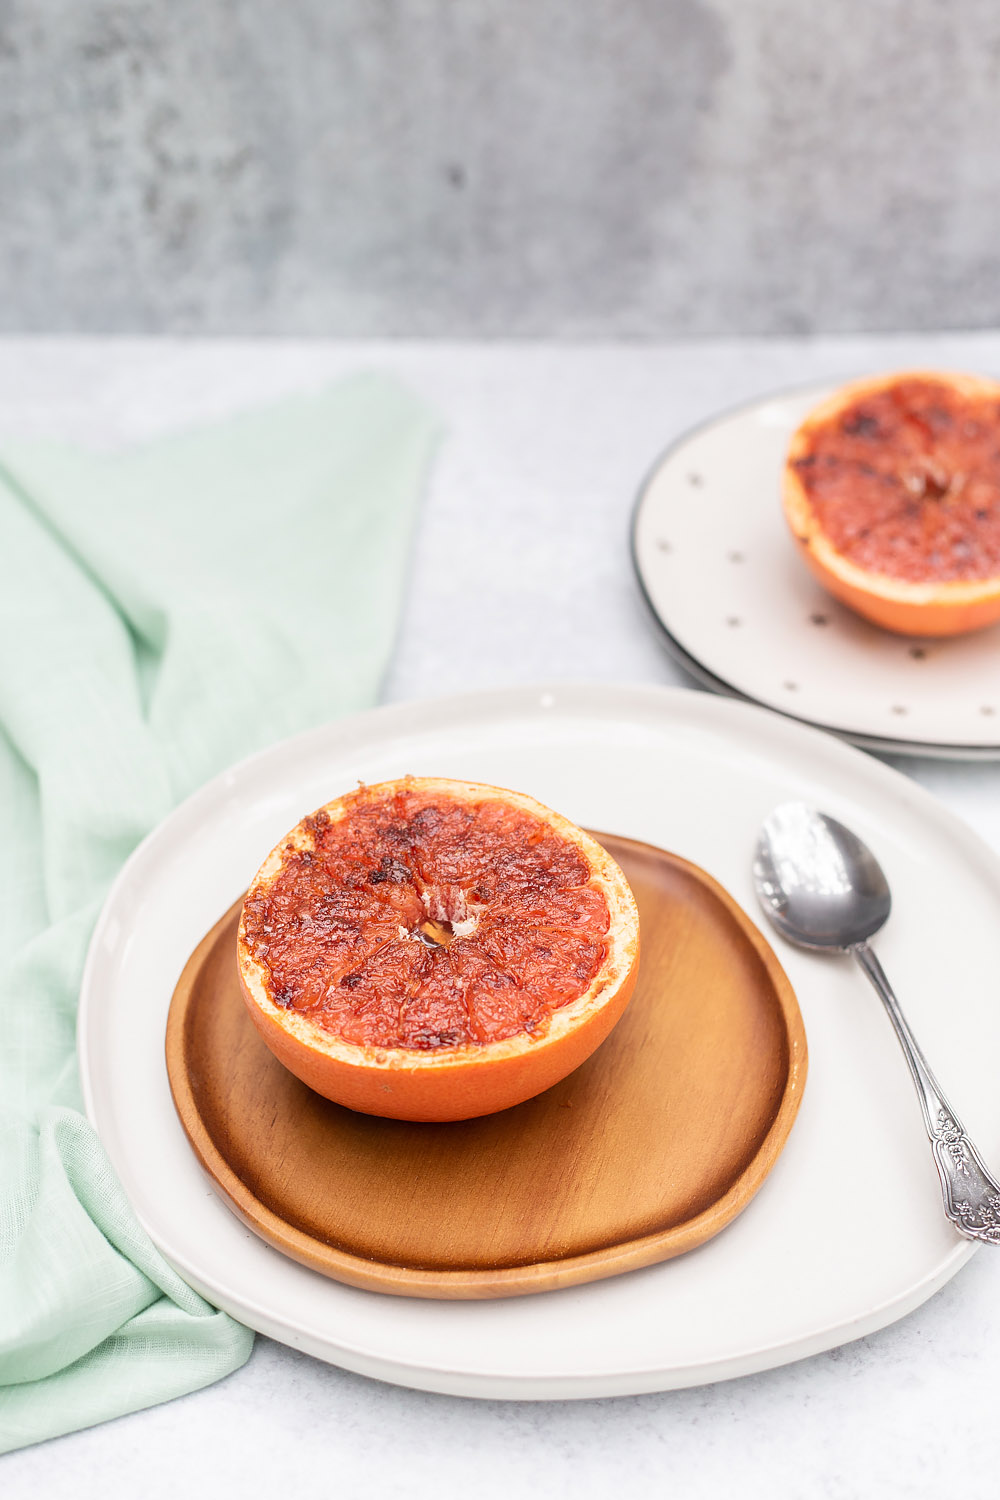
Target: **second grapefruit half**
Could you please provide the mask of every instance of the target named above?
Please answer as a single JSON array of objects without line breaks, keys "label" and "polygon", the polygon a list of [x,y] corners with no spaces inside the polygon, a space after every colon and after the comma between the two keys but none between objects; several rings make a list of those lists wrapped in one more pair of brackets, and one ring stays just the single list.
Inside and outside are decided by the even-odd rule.
[{"label": "second grapefruit half", "polygon": [[783,476],[784,513],[807,562],[824,586],[845,604],[885,628],[904,634],[939,636],[964,633],[1000,620],[1000,383],[979,377],[929,372],[876,377],[846,385],[808,415],[792,437]]}]

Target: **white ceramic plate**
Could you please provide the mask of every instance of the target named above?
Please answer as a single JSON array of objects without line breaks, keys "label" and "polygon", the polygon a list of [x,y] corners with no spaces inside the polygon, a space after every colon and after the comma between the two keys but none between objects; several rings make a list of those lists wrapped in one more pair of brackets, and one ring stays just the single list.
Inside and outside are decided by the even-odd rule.
[{"label": "white ceramic plate", "polygon": [[80,1055],[87,1107],[143,1223],[164,1254],[204,1295],[253,1327],[331,1362],[399,1384],[464,1395],[541,1399],[609,1395],[698,1384],[776,1365],[870,1332],[909,1311],[942,1285],[973,1253],[940,1213],[938,1184],[903,1058],[874,996],[850,961],[807,954],[773,941],[798,993],[810,1044],[810,1072],[799,1117],[776,1168],[742,1216],[704,1248],[659,1266],[573,1289],[503,1301],[450,1304],[390,1297],[341,1286],[283,1257],[237,1221],[203,1176],[174,1114],[162,1055],[167,1008],[179,972],[195,944],[244,888],[264,853],[303,813],[357,783],[411,772],[468,778],[521,788],[589,826],[657,843],[703,866],[754,913],[749,863],[758,826],[773,804],[791,797],[810,799],[859,831],[882,859],[895,891],[894,915],[876,945],[934,1065],[986,1157],[1000,1160],[1000,1108],[995,1090],[1000,1018],[993,992],[1000,967],[1000,866],[986,847],[922,789],[840,741],[747,705],[681,689],[576,687],[508,691],[377,710],[290,740],[234,768],[185,802],[134,854],[109,895],[90,948],[79,1016]]},{"label": "white ceramic plate", "polygon": [[658,463],[639,497],[633,525],[633,557],[643,590],[673,652],[693,674],[715,690],[752,700],[870,747],[897,752],[963,758],[1000,758],[1000,625],[965,637],[937,641],[896,636],[871,625],[832,599],[813,578],[796,552],[780,504],[780,477],[789,438],[810,408],[831,393],[827,386],[767,398],[721,416],[681,438]]}]

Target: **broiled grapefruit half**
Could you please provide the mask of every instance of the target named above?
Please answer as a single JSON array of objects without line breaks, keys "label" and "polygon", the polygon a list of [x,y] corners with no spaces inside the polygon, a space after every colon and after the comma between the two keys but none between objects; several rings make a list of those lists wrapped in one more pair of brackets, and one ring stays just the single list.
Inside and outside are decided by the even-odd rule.
[{"label": "broiled grapefruit half", "polygon": [[533,1097],[566,1076],[594,1051],[621,1015],[635,985],[639,948],[638,914],[632,893],[618,865],[589,834],[530,797],[500,788],[454,780],[408,777],[354,790],[305,817],[267,857],[245,896],[238,938],[239,976],[250,1016],[268,1047],[297,1076],[323,1096],[365,1113],[411,1120],[446,1121],[489,1114]]},{"label": "broiled grapefruit half", "polygon": [[787,520],[806,560],[823,585],[842,602],[887,629],[906,634],[942,636],[968,632],[1000,619],[1000,382],[974,376],[921,371],[870,378],[846,385],[808,414],[791,439],[783,476],[783,502]]}]

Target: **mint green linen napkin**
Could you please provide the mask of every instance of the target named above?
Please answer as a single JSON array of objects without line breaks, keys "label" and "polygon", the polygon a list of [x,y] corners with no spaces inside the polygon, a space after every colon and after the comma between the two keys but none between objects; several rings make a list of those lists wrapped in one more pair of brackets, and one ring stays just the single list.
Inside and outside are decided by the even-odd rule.
[{"label": "mint green linen napkin", "polygon": [[436,437],[435,424],[417,399],[387,380],[362,375],[314,396],[297,398],[226,422],[103,458],[55,443],[0,442],[0,1453],[195,1390],[237,1368],[249,1355],[253,1335],[190,1290],[164,1262],[135,1219],[95,1134],[81,1114],[75,1059],[75,1010],[87,942],[107,886],[133,847],[178,801],[219,770],[267,743],[373,702],[391,649],[419,489]]}]

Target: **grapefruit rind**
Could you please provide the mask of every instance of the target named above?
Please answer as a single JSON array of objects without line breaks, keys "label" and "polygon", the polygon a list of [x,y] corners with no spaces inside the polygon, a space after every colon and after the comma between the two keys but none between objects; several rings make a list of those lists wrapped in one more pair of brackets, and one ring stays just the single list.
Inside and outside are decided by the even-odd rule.
[{"label": "grapefruit rind", "polygon": [[[554,1010],[537,1029],[490,1042],[460,1044],[431,1051],[350,1042],[317,1025],[305,1015],[278,1006],[270,996],[267,970],[253,955],[246,939],[245,915],[241,915],[236,947],[241,987],[253,1023],[272,1053],[302,1081],[325,1097],[364,1113],[411,1120],[456,1120],[497,1112],[546,1090],[580,1065],[603,1041],[622,1014],[635,985],[639,950],[639,923],[635,899],[620,867],[588,833],[528,795],[489,785],[438,778],[403,778],[364,789],[387,796],[410,788],[471,804],[495,798],[545,822],[555,835],[575,845],[590,869],[590,881],[606,898],[610,915],[605,957],[595,977],[581,996]],[[278,878],[288,849],[309,850],[315,839],[305,819],[268,854],[246,895],[262,893]],[[354,792],[324,805],[331,824],[349,815]]]},{"label": "grapefruit rind", "polygon": [[860,400],[905,380],[926,380],[944,384],[968,397],[1000,399],[1000,383],[983,377],[920,370],[858,380],[843,386],[808,413],[791,438],[782,477],[782,498],[785,515],[803,558],[822,585],[845,605],[884,628],[903,635],[942,636],[962,634],[984,627],[1000,619],[1000,576],[982,579],[915,582],[864,569],[852,562],[833,546],[820,524],[794,463],[811,453],[814,433],[837,419]]}]

